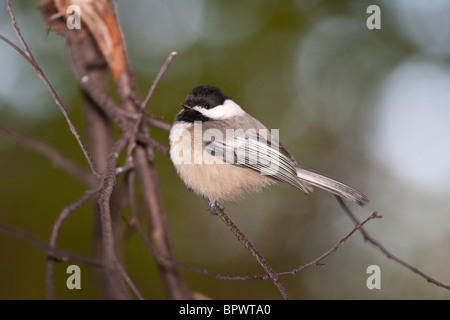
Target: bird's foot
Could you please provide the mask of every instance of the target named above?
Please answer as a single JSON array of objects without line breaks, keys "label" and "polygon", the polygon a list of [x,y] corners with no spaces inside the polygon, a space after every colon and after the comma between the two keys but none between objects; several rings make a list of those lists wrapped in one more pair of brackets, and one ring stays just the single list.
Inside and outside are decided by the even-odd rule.
[{"label": "bird's foot", "polygon": [[207,206],[206,208],[211,214],[216,215],[217,215],[215,207],[216,207],[222,211],[224,210],[224,206],[219,202],[215,200],[216,201],[208,201],[207,199]]}]

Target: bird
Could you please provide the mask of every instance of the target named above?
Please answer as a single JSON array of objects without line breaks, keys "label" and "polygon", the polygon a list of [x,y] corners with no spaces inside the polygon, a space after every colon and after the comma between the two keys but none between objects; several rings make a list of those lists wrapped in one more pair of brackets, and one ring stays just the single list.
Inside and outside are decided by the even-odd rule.
[{"label": "bird", "polygon": [[180,112],[176,115],[169,135],[170,145],[170,157],[178,174],[188,189],[203,197],[207,203],[207,209],[212,212],[215,205],[223,209],[223,203],[241,198],[250,192],[257,192],[267,186],[280,182],[285,182],[309,195],[313,193],[315,187],[325,190],[339,197],[353,201],[362,206],[369,202],[367,195],[343,183],[315,171],[299,165],[292,155],[279,141],[278,137],[259,121],[246,112],[232,99],[215,86],[201,85],[192,89],[188,94]]}]

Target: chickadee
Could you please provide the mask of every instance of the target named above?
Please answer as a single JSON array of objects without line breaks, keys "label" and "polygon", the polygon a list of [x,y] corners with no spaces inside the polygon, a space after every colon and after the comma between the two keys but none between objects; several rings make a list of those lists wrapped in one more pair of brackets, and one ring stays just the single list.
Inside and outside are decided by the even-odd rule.
[{"label": "chickadee", "polygon": [[176,116],[170,134],[170,156],[179,175],[188,188],[204,198],[208,204],[208,209],[212,212],[213,205],[221,206],[221,202],[231,200],[241,196],[248,192],[259,191],[264,187],[280,181],[285,182],[299,189],[309,196],[313,191],[313,185],[339,196],[355,202],[362,206],[369,202],[368,198],[360,192],[342,183],[304,167],[299,166],[293,157],[278,141],[272,132],[267,135],[268,129],[257,120],[248,114],[236,103],[217,88],[212,86],[198,86],[191,90],[182,106],[183,108]]}]

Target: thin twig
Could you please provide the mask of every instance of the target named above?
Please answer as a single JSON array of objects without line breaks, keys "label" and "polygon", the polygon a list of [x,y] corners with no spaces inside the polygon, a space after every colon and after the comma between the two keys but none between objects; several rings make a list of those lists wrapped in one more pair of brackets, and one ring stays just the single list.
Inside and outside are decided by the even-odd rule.
[{"label": "thin twig", "polygon": [[22,230],[18,229],[0,223],[0,233],[6,234],[23,241],[28,244],[43,251],[47,256],[54,260],[63,262],[68,261],[73,261],[87,266],[96,267],[101,267],[103,266],[101,262],[93,258],[89,258],[69,251],[64,249],[49,246],[46,242],[37,238]]},{"label": "thin twig", "polygon": [[[114,279],[117,272],[117,257],[115,251],[115,244],[113,226],[110,203],[112,194],[116,180],[116,167],[119,156],[125,148],[129,140],[128,136],[124,134],[114,144],[107,161],[106,171],[103,182],[98,202],[99,206],[102,236],[103,259],[105,266],[105,272],[109,275],[106,279]],[[123,300],[128,297],[128,293],[120,281],[118,282],[110,282],[111,288],[117,297],[122,297]]]},{"label": "thin twig", "polygon": [[[135,168],[139,181],[140,191],[142,195],[142,202],[143,210],[148,222],[152,241],[159,252],[169,256],[174,256],[174,252],[166,217],[157,173],[151,148],[138,145],[132,148]],[[146,103],[140,104],[136,101],[139,101],[135,80],[131,69],[125,56],[120,49],[116,57],[120,68],[117,68],[114,78],[121,107],[130,112],[139,112],[140,116],[137,121],[138,125],[133,128],[137,128],[140,133],[149,134],[149,128],[143,125],[144,112],[140,105],[145,107]],[[173,264],[162,263],[157,259],[157,265],[163,285],[166,297],[169,299],[187,299],[191,298],[191,294],[184,283],[178,269]],[[117,28],[117,37],[112,41],[122,42],[123,38],[120,32],[120,28]],[[152,92],[147,95],[147,100],[151,98]],[[158,76],[154,83],[156,85],[159,81]],[[164,73],[164,69],[160,74],[160,78]],[[125,46],[119,45],[125,51]]]},{"label": "thin twig", "polygon": [[145,122],[152,126],[156,128],[158,128],[167,132],[170,132],[172,125],[169,123],[157,119],[147,118],[149,117],[145,118]]},{"label": "thin twig", "polygon": [[258,251],[245,236],[217,204],[215,204],[211,207],[214,211],[228,227],[242,244],[251,252],[253,256],[263,268],[267,273],[274,283],[282,295],[284,299],[288,300],[290,299],[289,295],[279,279],[277,274],[263,257]]},{"label": "thin twig", "polygon": [[[144,233],[137,219],[137,216],[132,208],[132,218],[128,221],[123,217],[128,226],[134,228],[137,232],[150,254],[161,259],[171,262],[184,269],[212,277],[219,280],[266,280],[271,278],[267,275],[269,274],[257,275],[226,275],[218,273],[202,268],[194,266],[178,261],[174,261],[169,258],[158,253],[154,248]],[[353,235],[355,231],[359,229],[369,221],[376,218],[382,218],[375,212],[361,223],[355,226],[347,235],[337,242],[334,246],[317,258],[292,270],[288,271],[276,272],[277,276],[281,276],[291,274],[295,274],[306,268],[314,265],[318,265],[319,262],[337,250],[347,239]],[[131,176],[134,173],[130,173]]]},{"label": "thin twig", "polygon": [[[97,49],[98,45],[91,33],[83,35],[77,32],[66,32],[66,36],[67,46],[70,56],[74,73],[83,92],[91,103],[96,107],[111,121],[119,127],[122,132],[126,131],[132,122],[134,122],[141,114],[122,109],[108,96],[107,81],[107,70],[101,67],[93,68],[89,67],[89,63],[93,61],[97,61],[102,59],[101,53]],[[98,161],[94,155],[94,160]],[[90,140],[88,135],[88,142]],[[101,167],[99,170],[103,171]]]},{"label": "thin twig", "polygon": [[143,300],[145,299],[144,297],[136,285],[131,278],[126,270],[126,269],[120,261],[119,259],[116,259],[116,264],[117,268],[133,292],[139,300]]},{"label": "thin twig", "polygon": [[76,163],[56,149],[50,145],[41,140],[31,137],[25,135],[10,128],[0,122],[0,133],[14,141],[32,150],[36,151],[46,157],[52,162],[54,166],[62,169],[73,176],[73,177],[87,185],[92,185],[92,175],[87,171],[82,168]]},{"label": "thin twig", "polygon": [[120,154],[126,146],[128,140],[126,136],[122,136],[116,142],[107,161],[107,167],[103,183],[100,194],[99,202],[102,225],[103,243],[105,251],[106,260],[113,261],[115,260],[115,250],[112,224],[110,208],[110,199],[116,180],[116,167],[118,158]]},{"label": "thin twig", "polygon": [[[23,47],[25,51],[23,51],[15,45],[11,45],[12,41],[6,41],[11,47],[24,57],[27,62],[33,67],[36,73],[42,80],[53,97],[56,103],[60,109],[64,116],[69,126],[70,130],[74,136],[80,147],[90,167],[90,168],[96,179],[100,178],[100,175],[95,166],[71,118],[68,112],[51,84],[40,67],[32,54],[21,33],[14,15],[12,9],[11,5],[10,0],[7,0],[7,9],[11,18],[13,28]],[[4,42],[6,38],[2,36],[1,38]]]},{"label": "thin twig", "polygon": [[170,157],[170,151],[169,147],[166,146],[149,137],[150,136],[138,133],[136,135],[136,140],[158,151],[164,155],[168,157]]},{"label": "thin twig", "polygon": [[28,56],[27,56],[25,52],[23,52],[20,48],[7,38],[2,35],[0,35],[0,39],[7,43],[10,47],[11,47],[18,53],[28,62],[31,64],[31,63]]},{"label": "thin twig", "polygon": [[194,272],[212,277],[219,280],[244,280],[259,279],[264,280],[268,279],[267,274],[261,275],[247,275],[239,276],[225,275],[218,273],[212,271],[187,264],[179,261],[173,260],[169,257],[159,254],[154,248],[146,236],[137,219],[134,218],[132,213],[132,217],[129,221],[125,219],[128,226],[134,228],[143,242],[149,253],[153,255],[154,257],[174,264],[184,269],[189,270]]},{"label": "thin twig", "polygon": [[170,64],[176,55],[178,53],[174,52],[171,52],[167,58],[165,62],[157,76],[154,81],[146,97],[142,103],[140,107],[141,107],[141,110],[145,110],[151,97],[152,97],[154,91],[159,82],[167,70]]},{"label": "thin twig", "polygon": [[[375,239],[367,233],[365,229],[361,227],[359,230],[363,236],[364,240],[370,243],[377,248],[388,258],[393,260],[407,268],[413,272],[421,276],[427,281],[445,289],[450,290],[450,285],[441,282],[433,278],[426,274],[422,271],[406,262],[402,260],[393,254],[389,251]],[[335,196],[337,200],[341,207],[355,224],[359,224],[359,221],[353,213],[345,203],[341,197]]]},{"label": "thin twig", "polygon": [[[165,256],[171,257],[175,257],[173,246],[171,241],[167,223],[167,218],[165,214],[157,173],[153,162],[148,161],[147,152],[142,146],[138,146],[135,151],[136,176],[138,178],[139,187],[142,197],[142,203],[145,216],[146,216],[153,244],[158,252]],[[166,295],[170,299],[188,299],[192,297],[184,283],[176,265],[170,262],[177,259],[173,258],[168,260],[160,259],[156,257],[157,265]]]},{"label": "thin twig", "polygon": [[[56,219],[53,225],[49,242],[49,247],[53,250],[56,246],[58,236],[63,223],[67,218],[89,200],[89,198],[100,190],[98,186],[97,188],[88,190],[79,198],[61,210]],[[54,299],[54,260],[50,255],[47,260],[46,271],[46,299],[50,300]]]},{"label": "thin twig", "polygon": [[[137,214],[134,207],[129,206],[132,213],[130,221],[122,216],[122,217],[128,226],[135,229],[146,247],[148,252],[159,259],[162,259],[174,264],[184,269],[212,277],[219,280],[266,280],[271,278],[267,274],[257,275],[225,275],[178,261],[172,259],[166,256],[159,254],[154,248],[146,236],[138,221]],[[382,218],[375,212],[361,223],[356,226],[344,237],[335,245],[322,255],[308,263],[289,271],[275,272],[279,276],[291,274],[295,274],[308,267],[314,265],[318,265],[319,262],[334,252],[350,237],[354,234],[354,232],[369,221],[376,218]],[[135,203],[130,200],[134,197],[133,177],[134,172],[130,172],[129,177],[130,179],[128,183],[129,187],[129,198],[130,203]]]},{"label": "thin twig", "polygon": [[[156,148],[164,154],[167,155],[169,154],[167,147],[166,148],[149,137],[148,135],[141,132],[140,128],[145,118],[144,117],[146,113],[145,109],[149,101],[153,94],[156,87],[167,70],[170,64],[176,55],[176,52],[171,52],[164,63],[154,81],[145,99],[140,106],[142,112],[137,120],[133,126],[133,135],[130,142],[128,149],[127,155],[127,159],[131,159],[136,146],[137,137],[140,135],[141,139],[145,139],[147,144],[152,148]],[[157,123],[159,124],[164,122],[158,121]]]},{"label": "thin twig", "polygon": [[362,222],[357,224],[347,235],[337,242],[337,244],[317,258],[313,260],[308,263],[298,267],[290,271],[282,272],[278,273],[278,275],[293,274],[295,274],[308,267],[314,265],[318,265],[319,262],[334,252],[351,236],[359,229],[361,229],[363,225],[367,223],[369,221],[376,218],[382,218],[382,216],[378,215],[377,212],[374,212]]},{"label": "thin twig", "polygon": [[[58,236],[63,223],[73,213],[89,200],[91,196],[92,196],[105,188],[105,184],[108,182],[100,181],[99,185],[96,188],[88,190],[78,199],[69,205],[64,208],[58,215],[53,225],[49,242],[49,248],[55,248]],[[53,283],[54,275],[54,259],[49,258],[47,261],[46,284],[46,295],[47,299],[54,299],[54,287]],[[120,154],[120,149],[124,147],[123,145],[124,141],[119,140],[120,144],[113,149],[112,155],[112,159],[109,160],[110,162],[117,161],[114,151],[118,151]],[[110,243],[109,238],[105,241],[104,239],[103,243]],[[114,175],[118,174],[114,169]],[[114,244],[109,244],[114,247]],[[115,183],[110,183],[113,185]]]}]

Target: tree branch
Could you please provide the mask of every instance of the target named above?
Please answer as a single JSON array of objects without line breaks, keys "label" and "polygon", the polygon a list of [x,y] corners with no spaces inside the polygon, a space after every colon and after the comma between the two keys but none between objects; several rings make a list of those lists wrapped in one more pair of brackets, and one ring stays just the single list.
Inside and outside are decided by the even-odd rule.
[{"label": "tree branch", "polygon": [[155,250],[164,256],[171,257],[169,261],[156,257],[156,259],[166,294],[171,299],[186,299],[191,297],[188,291],[181,279],[181,276],[178,271],[175,264],[171,263],[174,259],[173,247],[169,237],[166,217],[164,212],[157,175],[154,166],[147,161],[147,152],[143,147],[138,146],[135,151],[136,172],[139,179],[139,183],[142,194],[142,198],[144,209],[149,226]]},{"label": "tree branch", "polygon": [[92,258],[88,258],[78,254],[69,251],[64,249],[49,246],[46,242],[35,237],[22,230],[17,229],[0,223],[0,233],[6,234],[23,241],[28,244],[44,252],[49,257],[55,261],[72,261],[93,267],[100,268],[103,266],[101,261]]},{"label": "tree branch", "polygon": [[0,122],[0,133],[14,141],[26,147],[39,153],[49,159],[55,167],[60,168],[68,173],[73,177],[88,186],[93,184],[92,175],[69,158],[64,155],[58,150],[43,141],[23,134],[10,128]]},{"label": "tree branch", "polygon": [[[100,216],[102,236],[103,258],[105,266],[105,270],[108,275],[107,279],[117,279],[117,259],[118,261],[115,250],[115,243],[112,219],[110,204],[112,194],[116,180],[116,171],[117,161],[121,152],[125,149],[129,139],[125,134],[116,141],[108,158],[107,162],[106,171],[98,202],[100,211]],[[114,292],[114,297],[121,299],[128,299],[129,297],[128,292],[121,281],[110,281],[109,285]]]},{"label": "tree branch", "polygon": [[[384,246],[371,236],[368,233],[362,226],[359,230],[365,240],[380,250],[387,258],[391,259],[415,273],[422,277],[427,281],[440,287],[450,290],[450,285],[441,282],[431,277],[420,270],[399,258],[386,249]],[[359,221],[353,213],[345,203],[341,197],[335,196],[337,200],[341,207],[356,225],[360,224]]]},{"label": "tree branch", "polygon": [[146,118],[145,121],[145,122],[154,127],[157,128],[161,129],[167,132],[170,132],[172,125],[166,122],[159,120],[150,118]]},{"label": "tree branch", "polygon": [[362,226],[366,224],[369,221],[376,218],[383,218],[376,213],[378,212],[374,212],[362,222],[357,224],[356,225],[347,235],[337,242],[337,244],[327,251],[320,256],[306,264],[300,266],[290,271],[282,272],[278,273],[278,275],[293,274],[295,274],[308,267],[314,265],[318,265],[319,262],[334,252],[351,236],[355,233],[358,229],[361,230]]},{"label": "tree branch", "polygon": [[[64,116],[69,126],[70,130],[74,136],[80,147],[89,165],[94,177],[98,179],[100,175],[95,167],[93,162],[71,118],[59,97],[53,87],[36,61],[24,39],[20,31],[18,26],[14,15],[12,10],[10,0],[7,0],[7,9],[11,18],[13,28],[23,47],[24,47],[25,52],[16,46],[11,47],[20,53],[33,68],[38,76],[39,76],[53,97],[56,103],[60,109]],[[6,41],[7,43],[11,45],[11,41]],[[5,40],[6,38],[2,36],[1,39]]]},{"label": "tree branch", "polygon": [[146,108],[150,99],[151,98],[156,87],[167,70],[170,64],[176,55],[178,53],[174,52],[171,52],[166,60],[166,61],[155,79],[146,97],[140,106],[142,111]]},{"label": "tree branch", "polygon": [[[88,190],[78,199],[69,205],[64,208],[57,217],[53,225],[48,247],[52,250],[56,249],[56,244],[62,224],[70,215],[78,209],[89,200],[89,198],[100,190],[99,186],[97,189]],[[48,256],[46,270],[46,298],[50,300],[54,299],[54,260],[52,256]]]},{"label": "tree branch", "polygon": [[271,267],[258,251],[231,220],[225,213],[223,209],[219,207],[215,202],[212,209],[228,227],[233,233],[240,242],[250,251],[253,256],[263,268],[267,273],[270,278],[274,283],[286,301],[290,299],[289,295],[279,279],[277,274]]}]

